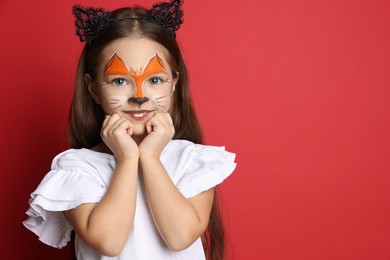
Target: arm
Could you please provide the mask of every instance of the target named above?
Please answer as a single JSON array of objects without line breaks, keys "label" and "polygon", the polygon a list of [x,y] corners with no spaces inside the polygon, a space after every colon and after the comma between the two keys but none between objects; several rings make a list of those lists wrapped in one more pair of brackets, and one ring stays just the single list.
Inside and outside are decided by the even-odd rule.
[{"label": "arm", "polygon": [[161,236],[165,242],[172,250],[179,251],[188,247],[203,234],[208,224],[215,190],[211,189],[189,199],[185,198],[178,190],[170,178],[160,160],[160,155],[162,150],[171,139],[174,133],[174,129],[172,120],[168,113],[165,114],[161,113],[153,117],[147,126],[148,135],[140,145],[140,166],[142,170],[145,188],[152,215],[157,228]]},{"label": "arm", "polygon": [[117,165],[106,193],[100,202],[96,204],[83,204],[71,210],[65,212],[66,216],[76,232],[81,239],[101,254],[109,256],[118,255],[123,248],[126,242],[134,220],[137,187],[138,157],[138,150],[137,146],[130,136],[131,132],[131,125],[129,121],[122,119],[117,115],[108,116],[103,124],[102,133],[102,137],[104,141],[114,154],[117,160]]},{"label": "arm", "polygon": [[161,235],[168,247],[176,251],[184,250],[203,234],[208,225],[214,194],[214,189],[211,189],[189,199],[186,199],[178,190],[171,180],[160,161],[157,159],[150,158],[145,160],[141,159],[141,166],[143,174],[144,182],[150,208],[154,221]]}]

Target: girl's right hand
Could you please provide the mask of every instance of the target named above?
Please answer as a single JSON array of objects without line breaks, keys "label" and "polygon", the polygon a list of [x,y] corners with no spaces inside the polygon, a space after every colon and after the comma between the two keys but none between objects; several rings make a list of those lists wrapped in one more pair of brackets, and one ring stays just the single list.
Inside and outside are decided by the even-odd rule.
[{"label": "girl's right hand", "polygon": [[128,158],[139,158],[139,152],[137,145],[131,136],[133,131],[131,122],[115,113],[111,115],[107,115],[102,125],[101,136],[104,142],[113,153],[118,161]]}]

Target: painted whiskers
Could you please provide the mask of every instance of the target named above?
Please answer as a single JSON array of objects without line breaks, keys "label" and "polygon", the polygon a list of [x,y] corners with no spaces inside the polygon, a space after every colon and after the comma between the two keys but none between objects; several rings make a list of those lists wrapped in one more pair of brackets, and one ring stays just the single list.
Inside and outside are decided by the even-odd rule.
[{"label": "painted whiskers", "polygon": [[[150,99],[154,106],[154,109],[159,110],[157,109],[162,109],[166,107],[168,102],[171,97],[173,93],[173,92],[167,95],[153,96]],[[109,104],[112,108],[113,109],[120,109],[124,107],[128,100],[128,97],[126,96],[113,96],[109,98]]]},{"label": "painted whiskers", "polygon": [[[125,95],[115,95],[109,98],[109,104],[114,109],[122,109],[127,102],[138,104],[139,110],[141,110],[141,105],[149,101],[151,101],[154,106],[153,110],[163,109],[167,107],[174,90],[173,83],[168,78],[163,61],[156,52],[147,65],[138,68],[132,67],[128,67],[119,56],[115,52],[111,57],[107,63],[104,72],[105,78],[102,84],[102,88],[111,87],[117,91],[116,93],[122,93]],[[129,94],[134,90],[134,94]]]}]

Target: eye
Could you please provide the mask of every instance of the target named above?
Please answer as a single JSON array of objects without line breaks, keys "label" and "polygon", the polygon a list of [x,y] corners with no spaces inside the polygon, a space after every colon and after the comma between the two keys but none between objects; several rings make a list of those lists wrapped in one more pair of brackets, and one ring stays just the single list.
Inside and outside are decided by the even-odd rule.
[{"label": "eye", "polygon": [[155,77],[151,77],[149,80],[149,82],[153,85],[157,85],[162,83],[163,81],[160,77],[154,76]]},{"label": "eye", "polygon": [[127,81],[123,78],[115,78],[117,79],[113,79],[111,82],[111,84],[118,86],[122,86],[127,85]]}]

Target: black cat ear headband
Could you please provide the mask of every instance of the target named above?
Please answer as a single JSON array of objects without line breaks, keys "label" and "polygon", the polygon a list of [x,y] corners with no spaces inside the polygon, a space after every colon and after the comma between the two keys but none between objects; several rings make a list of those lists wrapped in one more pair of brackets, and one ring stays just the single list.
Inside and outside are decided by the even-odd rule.
[{"label": "black cat ear headband", "polygon": [[[102,8],[86,7],[75,5],[72,10],[75,20],[76,33],[82,43],[85,41],[89,43],[100,35],[103,31],[120,21],[111,17],[111,12],[107,11]],[[162,2],[154,4],[145,16],[137,18],[137,19],[155,23],[172,32],[173,37],[183,22],[183,12],[181,8],[183,1],[181,0],[172,0],[169,2]]]}]

